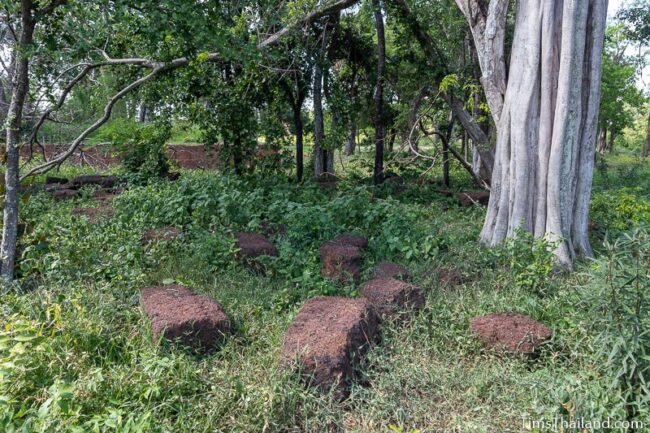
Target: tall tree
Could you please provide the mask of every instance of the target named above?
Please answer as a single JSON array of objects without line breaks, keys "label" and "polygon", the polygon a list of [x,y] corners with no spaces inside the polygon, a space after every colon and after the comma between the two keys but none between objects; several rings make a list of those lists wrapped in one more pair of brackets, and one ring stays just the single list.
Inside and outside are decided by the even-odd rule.
[{"label": "tall tree", "polygon": [[327,169],[327,151],[324,147],[325,143],[325,128],[323,104],[323,70],[324,66],[326,49],[328,41],[328,27],[326,23],[321,35],[321,47],[317,55],[318,57],[315,63],[313,78],[313,91],[312,95],[314,115],[314,149],[313,153],[314,163],[314,176],[317,178],[323,175]]},{"label": "tall tree", "polygon": [[594,164],[594,151],[600,95],[601,62],[608,0],[520,0],[517,4],[514,36],[509,71],[505,61],[505,46],[508,0],[456,0],[470,26],[477,50],[482,73],[482,82],[497,130],[496,158],[493,172],[491,197],[481,239],[487,245],[497,245],[520,229],[528,231],[557,243],[556,254],[559,264],[569,269],[576,255],[593,256],[588,236],[588,212]]},{"label": "tall tree", "polygon": [[20,149],[19,151],[20,130],[25,102],[29,88],[29,48],[32,43],[36,24],[32,0],[22,0],[20,4],[20,34],[15,46],[16,65],[13,73],[10,102],[6,120],[6,149],[5,194],[3,218],[3,233],[0,254],[2,258],[1,276],[4,281],[9,282],[13,279],[18,229],[19,171]]},{"label": "tall tree", "polygon": [[372,4],[377,35],[377,72],[374,96],[375,114],[374,113],[375,141],[375,155],[373,175],[374,184],[378,185],[382,183],[384,179],[383,159],[384,155],[384,100],[383,96],[385,64],[386,57],[385,36],[383,17],[380,0],[373,0]]},{"label": "tall tree", "polygon": [[[629,3],[617,13],[617,18],[626,25],[626,29],[627,37],[638,45],[638,65],[641,69],[648,65],[648,57],[647,53],[650,48],[650,0],[634,0]],[[642,151],[642,156],[647,158],[650,154],[650,114],[649,112],[645,142]]]},{"label": "tall tree", "polygon": [[603,57],[601,96],[598,124],[600,131],[597,150],[602,153],[608,151],[613,151],[613,144],[616,136],[622,133],[624,128],[632,126],[644,104],[645,99],[636,84],[637,72],[636,58],[626,55],[629,42],[625,30],[621,25],[607,27]]}]

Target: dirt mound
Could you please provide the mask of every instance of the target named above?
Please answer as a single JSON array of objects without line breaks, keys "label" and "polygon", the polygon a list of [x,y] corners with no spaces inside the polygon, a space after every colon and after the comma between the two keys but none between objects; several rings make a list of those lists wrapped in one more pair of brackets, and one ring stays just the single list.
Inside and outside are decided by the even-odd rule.
[{"label": "dirt mound", "polygon": [[230,323],[228,318],[220,304],[208,296],[196,294],[186,287],[175,285],[169,285],[142,289],[141,298],[145,311],[152,323],[153,335],[155,340],[162,338],[172,341],[179,341],[183,344],[198,351],[208,351],[214,349],[223,339],[230,330]]},{"label": "dirt mound", "polygon": [[71,210],[72,215],[77,216],[84,216],[88,218],[89,222],[94,223],[98,222],[102,218],[108,218],[113,217],[116,213],[116,209],[108,206],[102,206],[94,208],[75,208]]},{"label": "dirt mound", "polygon": [[326,277],[342,282],[359,281],[361,273],[361,268],[363,259],[359,247],[351,245],[344,245],[331,242],[327,242],[320,248],[321,274]]},{"label": "dirt mound", "polygon": [[312,385],[324,390],[334,387],[339,397],[345,397],[350,382],[353,378],[353,367],[361,359],[377,332],[378,318],[368,301],[364,299],[350,299],[338,297],[315,297],[306,302],[285,334],[282,355],[283,364],[297,363],[304,376],[310,378]]},{"label": "dirt mound", "polygon": [[490,195],[490,193],[486,191],[476,191],[474,192],[461,192],[457,194],[458,201],[461,207],[470,207],[476,204],[480,204],[484,206],[488,206]]},{"label": "dirt mound", "polygon": [[551,338],[552,332],[550,328],[526,316],[515,313],[496,313],[485,316],[476,317],[471,320],[471,329],[486,347],[503,350],[511,352],[528,354],[533,353],[540,344]]},{"label": "dirt mound", "polygon": [[402,280],[410,280],[411,275],[408,269],[401,265],[390,262],[383,261],[377,264],[374,269],[372,275],[374,279],[381,278],[394,278]]},{"label": "dirt mound", "polygon": [[378,278],[369,281],[362,285],[359,293],[367,299],[381,316],[390,316],[397,315],[408,310],[418,310],[424,306],[425,302],[423,290],[415,286],[393,278]]},{"label": "dirt mound", "polygon": [[141,241],[145,246],[153,242],[164,241],[172,241],[178,238],[182,233],[181,229],[177,227],[173,226],[166,226],[158,228],[148,230],[142,235]]},{"label": "dirt mound", "polygon": [[239,252],[239,256],[246,259],[250,259],[262,256],[278,256],[278,252],[275,246],[269,242],[267,238],[260,234],[247,232],[236,232],[234,235]]},{"label": "dirt mound", "polygon": [[100,175],[88,175],[86,176],[80,176],[73,178],[70,184],[75,188],[79,188],[87,186],[92,186],[97,185],[103,188],[114,188],[118,182],[118,178],[116,176]]}]

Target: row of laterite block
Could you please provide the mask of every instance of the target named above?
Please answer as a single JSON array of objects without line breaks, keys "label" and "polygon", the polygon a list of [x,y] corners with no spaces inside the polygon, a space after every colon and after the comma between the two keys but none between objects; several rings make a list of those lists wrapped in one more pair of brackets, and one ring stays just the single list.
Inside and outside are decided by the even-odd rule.
[{"label": "row of laterite block", "polygon": [[[424,291],[408,282],[410,274],[406,267],[383,261],[374,268],[371,279],[360,286],[360,298],[347,298],[335,296],[319,296],[306,301],[285,334],[280,359],[282,365],[300,372],[309,384],[325,391],[332,390],[340,399],[345,397],[354,378],[354,366],[362,359],[371,345],[378,340],[380,324],[384,320],[399,321],[406,320],[425,305]],[[212,298],[198,294],[183,286],[168,285],[143,289],[141,297],[145,312],[151,320],[154,339],[174,340],[199,351],[211,351],[218,347],[231,331],[231,323],[222,306]],[[520,314],[506,313],[477,317],[472,320],[471,328],[485,346],[503,349],[513,352],[532,353],[543,342],[551,337],[551,330],[540,323]],[[369,245],[365,236],[343,235],[323,244],[320,251],[323,276],[341,281],[359,281],[363,250]],[[266,237],[255,233],[235,233],[240,259],[250,260],[264,255],[277,256],[277,250]]]},{"label": "row of laterite block", "polygon": [[[285,334],[280,360],[288,368],[296,368],[311,385],[323,390],[333,390],[337,397],[345,397],[354,378],[354,366],[362,359],[370,346],[378,340],[380,324],[383,320],[404,321],[425,305],[424,291],[408,282],[411,276],[409,271],[401,265],[382,261],[374,268],[370,280],[359,286],[360,298],[329,297],[319,296],[306,301]],[[198,294],[186,287],[178,285],[167,285],[141,289],[142,305],[151,322],[154,340],[164,339],[180,343],[197,351],[206,352],[216,349],[232,331],[230,321],[222,306],[209,296]],[[477,317],[471,320],[470,328],[484,345],[513,352],[532,354],[539,345],[551,337],[550,328],[521,314],[503,313]],[[320,248],[321,272],[323,276],[344,283],[359,283],[363,264],[363,252],[368,246],[368,238],[345,233],[325,243]],[[74,215],[87,217],[91,222],[114,215],[115,209],[106,204],[123,190],[116,187],[117,178],[111,176],[83,176],[71,180],[48,177],[45,187],[58,199],[79,197],[81,187],[98,186],[93,196],[102,204],[98,207],[72,209]],[[238,232],[233,234],[238,248],[238,257],[252,269],[256,269],[256,259],[262,256],[278,256],[278,250],[264,235],[247,232]],[[182,230],[172,225],[146,231],[140,240],[144,246],[160,241],[172,241],[181,237]],[[263,222],[262,231],[273,236],[280,236],[287,232],[286,226]]]}]

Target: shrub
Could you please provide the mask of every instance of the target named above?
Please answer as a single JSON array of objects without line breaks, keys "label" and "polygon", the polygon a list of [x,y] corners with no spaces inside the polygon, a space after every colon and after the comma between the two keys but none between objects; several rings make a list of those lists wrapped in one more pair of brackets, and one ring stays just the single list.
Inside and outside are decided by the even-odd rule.
[{"label": "shrub", "polygon": [[545,292],[555,263],[555,257],[553,252],[555,248],[554,244],[543,238],[536,238],[529,232],[521,230],[516,233],[516,236],[508,238],[506,242],[500,247],[490,250],[490,254],[499,262],[511,271],[511,279],[515,287],[524,289],[539,293]]},{"label": "shrub", "polygon": [[617,190],[602,192],[594,194],[591,205],[591,211],[592,219],[598,223],[601,227],[607,230],[612,230],[621,231],[633,228],[643,223],[647,224],[650,223],[650,200],[644,197],[642,189],[638,187],[634,188],[629,188],[625,187]]},{"label": "shrub", "polygon": [[108,141],[122,156],[124,166],[130,179],[136,183],[141,183],[153,178],[164,176],[169,170],[169,161],[166,151],[166,142],[171,137],[172,129],[171,123],[165,119],[160,119],[153,123],[144,125],[125,120],[115,121],[102,129],[96,138]]},{"label": "shrub", "polygon": [[605,239],[605,256],[598,260],[586,276],[590,282],[586,287],[584,303],[587,307],[585,316],[591,322],[593,329],[598,330],[594,343],[596,353],[600,360],[598,364],[599,375],[605,383],[602,388],[592,387],[591,390],[597,394],[586,397],[596,402],[604,403],[609,406],[610,413],[615,413],[629,421],[640,421],[649,419],[648,403],[650,399],[650,388],[648,382],[650,375],[650,299],[647,294],[650,289],[650,231],[637,229],[623,235],[614,242]]}]

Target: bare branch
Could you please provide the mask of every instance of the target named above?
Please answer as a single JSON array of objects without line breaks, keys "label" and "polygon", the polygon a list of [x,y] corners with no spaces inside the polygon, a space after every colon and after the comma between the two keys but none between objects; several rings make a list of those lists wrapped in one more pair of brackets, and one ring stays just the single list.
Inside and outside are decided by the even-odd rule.
[{"label": "bare branch", "polygon": [[64,103],[67,97],[76,84],[82,80],[91,70],[102,65],[100,64],[87,64],[68,84],[64,89],[56,103],[43,112],[33,129],[29,141],[31,146],[36,140],[37,135],[45,121],[49,118],[50,114],[59,109]]}]

